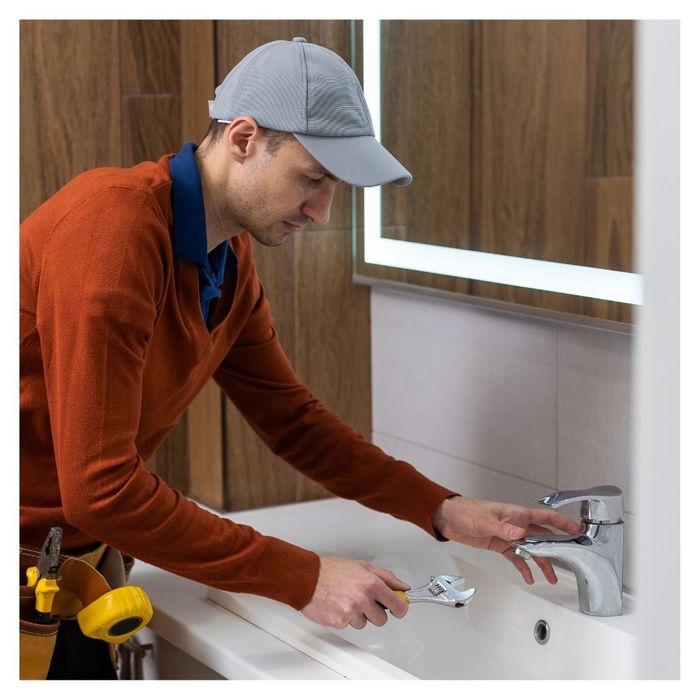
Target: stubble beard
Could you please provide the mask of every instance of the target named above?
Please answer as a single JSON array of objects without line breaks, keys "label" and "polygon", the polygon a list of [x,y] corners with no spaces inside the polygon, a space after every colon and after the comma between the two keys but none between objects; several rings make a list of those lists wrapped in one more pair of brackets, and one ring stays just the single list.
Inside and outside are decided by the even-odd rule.
[{"label": "stubble beard", "polygon": [[[262,245],[269,247],[276,247],[282,245],[288,237],[287,233],[275,233],[272,229],[275,224],[273,214],[267,205],[260,201],[260,189],[257,190],[258,197],[248,192],[238,192],[235,200],[231,197],[229,201],[236,201],[236,206],[228,205],[226,214],[230,220],[237,222],[237,229],[248,231],[255,240]],[[262,222],[273,221],[270,225]]]}]

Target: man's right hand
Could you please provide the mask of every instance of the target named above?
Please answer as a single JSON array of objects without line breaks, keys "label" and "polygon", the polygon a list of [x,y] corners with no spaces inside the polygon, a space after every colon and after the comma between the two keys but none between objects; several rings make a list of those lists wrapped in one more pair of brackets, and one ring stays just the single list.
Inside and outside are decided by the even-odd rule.
[{"label": "man's right hand", "polygon": [[328,556],[322,556],[318,581],[312,600],[300,611],[308,618],[324,626],[340,629],[350,625],[358,630],[364,628],[368,621],[377,626],[383,626],[388,620],[385,608],[397,618],[403,617],[408,610],[408,603],[393,592],[393,590],[408,590],[410,586],[396,578],[393,573],[367,562]]}]

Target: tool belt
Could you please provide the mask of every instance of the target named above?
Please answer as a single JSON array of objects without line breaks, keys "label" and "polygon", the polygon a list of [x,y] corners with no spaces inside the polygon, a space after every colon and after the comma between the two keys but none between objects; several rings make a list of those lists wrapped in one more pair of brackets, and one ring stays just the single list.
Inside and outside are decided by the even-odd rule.
[{"label": "tool belt", "polygon": [[[35,564],[41,552],[36,548],[20,546],[20,679],[46,679],[49,670],[61,621],[75,620],[78,613],[109,591],[126,585],[127,578],[133,564],[133,558],[123,556],[112,547],[102,544],[93,550],[79,556],[61,555],[57,577],[61,584],[60,589],[55,595],[51,609],[51,623],[39,624],[34,621],[35,609],[35,590],[27,585],[26,576],[27,569]],[[111,661],[116,669],[117,644],[110,644]]]}]

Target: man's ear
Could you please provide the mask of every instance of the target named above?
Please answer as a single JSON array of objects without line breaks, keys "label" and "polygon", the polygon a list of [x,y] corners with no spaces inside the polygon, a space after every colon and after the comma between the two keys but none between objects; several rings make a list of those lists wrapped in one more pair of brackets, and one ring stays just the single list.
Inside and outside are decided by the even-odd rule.
[{"label": "man's ear", "polygon": [[242,162],[253,154],[260,143],[262,134],[255,120],[250,117],[243,116],[237,118],[230,124],[225,133],[226,138],[226,142],[229,152],[237,161]]}]

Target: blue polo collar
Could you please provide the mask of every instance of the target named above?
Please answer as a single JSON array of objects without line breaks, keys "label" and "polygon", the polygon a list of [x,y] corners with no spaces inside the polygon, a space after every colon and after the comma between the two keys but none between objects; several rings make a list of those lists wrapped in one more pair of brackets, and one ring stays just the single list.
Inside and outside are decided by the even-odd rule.
[{"label": "blue polo collar", "polygon": [[200,301],[204,318],[208,319],[209,302],[213,299],[221,296],[221,289],[225,276],[237,266],[237,259],[228,242],[224,241],[208,254],[207,249],[206,223],[201,179],[194,155],[198,144],[189,142],[168,162],[172,178],[172,200],[174,223],[173,243],[175,256],[199,266],[200,288]]}]

